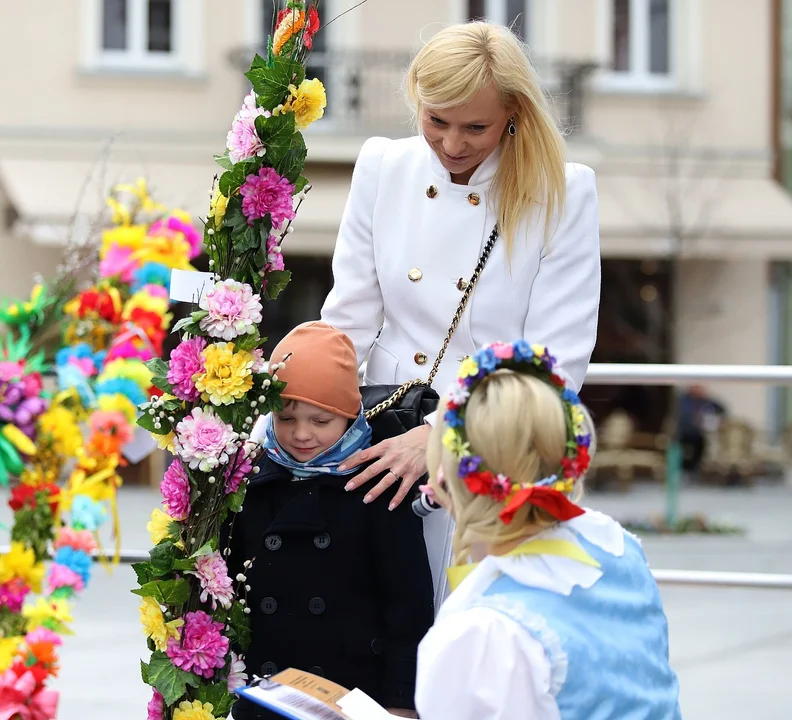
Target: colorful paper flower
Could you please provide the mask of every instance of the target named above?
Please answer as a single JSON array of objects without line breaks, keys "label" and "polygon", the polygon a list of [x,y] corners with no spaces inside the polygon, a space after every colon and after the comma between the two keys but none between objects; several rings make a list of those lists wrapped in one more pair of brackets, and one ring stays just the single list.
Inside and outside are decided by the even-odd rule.
[{"label": "colorful paper flower", "polygon": [[21,611],[24,601],[30,590],[29,586],[19,578],[14,578],[0,585],[0,608],[6,608],[10,613],[17,614]]},{"label": "colorful paper flower", "polygon": [[154,688],[152,697],[147,706],[147,720],[163,720],[165,707],[164,706],[164,697]]},{"label": "colorful paper flower", "polygon": [[195,575],[199,580],[202,591],[200,597],[201,601],[205,603],[211,599],[212,610],[217,610],[217,602],[226,610],[230,608],[234,598],[233,586],[232,581],[228,574],[227,564],[218,551],[215,551],[206,555],[199,556],[195,561],[195,569],[186,573]]},{"label": "colorful paper flower", "polygon": [[200,396],[200,392],[195,386],[193,377],[204,370],[204,361],[202,353],[207,343],[203,337],[198,336],[181,342],[171,353],[169,367],[167,375],[168,382],[173,386],[173,394],[180,399],[190,402],[195,402]]},{"label": "colorful paper flower", "polygon": [[268,117],[270,113],[263,108],[257,106],[255,93],[251,92],[245,97],[242,107],[233,119],[231,127],[228,133],[226,142],[230,161],[234,164],[257,156],[260,157],[266,154],[266,148],[256,131],[255,124],[256,118],[260,116]]},{"label": "colorful paper flower", "polygon": [[81,550],[89,555],[97,549],[97,544],[95,538],[90,530],[78,530],[68,526],[64,526],[58,530],[54,543],[54,548],[57,550],[63,547],[70,547],[76,550]]},{"label": "colorful paper flower", "polygon": [[319,79],[304,79],[299,86],[289,85],[290,98],[284,107],[284,111],[290,111],[294,112],[297,129],[303,130],[323,116],[327,101],[325,88]]},{"label": "colorful paper flower", "polygon": [[246,666],[244,660],[233,651],[231,653],[231,660],[228,679],[228,692],[232,694],[238,689],[246,686],[248,681],[248,675],[246,671]]},{"label": "colorful paper flower", "polygon": [[112,278],[117,277],[122,283],[130,283],[133,278],[133,274],[138,265],[133,255],[133,251],[130,247],[112,246],[106,253],[100,262],[99,271],[102,278]]},{"label": "colorful paper flower", "polygon": [[76,550],[70,547],[61,547],[56,553],[53,559],[56,564],[62,565],[79,575],[83,582],[86,586],[90,580],[91,573],[93,565],[93,560],[88,554],[81,550]]},{"label": "colorful paper flower", "polygon": [[214,219],[214,226],[215,230],[220,229],[224,219],[227,207],[228,198],[220,192],[219,187],[215,185],[210,205],[210,210],[207,217]]},{"label": "colorful paper flower", "polygon": [[80,574],[65,565],[60,564],[56,562],[51,565],[47,578],[47,595],[53,595],[57,591],[66,588],[73,592],[79,592],[83,590],[85,586],[85,582]]},{"label": "colorful paper flower", "polygon": [[191,508],[190,499],[191,489],[189,477],[180,459],[174,457],[164,474],[160,487],[164,501],[165,509],[170,516],[177,520],[183,520],[187,518]]},{"label": "colorful paper flower", "polygon": [[181,640],[169,639],[166,652],[175,666],[187,672],[192,672],[204,678],[211,678],[217,669],[224,667],[230,644],[229,639],[222,634],[223,624],[215,621],[203,611],[186,613]]},{"label": "colorful paper flower", "polygon": [[210,407],[205,409],[197,407],[177,425],[174,446],[177,455],[193,469],[199,469],[204,472],[212,471],[221,464],[225,465],[236,450],[238,434],[218,417]]},{"label": "colorful paper flower", "polygon": [[191,702],[187,701],[182,701],[174,711],[173,716],[173,720],[216,720],[213,714],[214,706],[210,703],[202,704],[198,699]]},{"label": "colorful paper flower", "polygon": [[240,449],[237,453],[227,467],[225,473],[225,478],[226,482],[225,489],[225,494],[231,494],[236,492],[251,472],[252,472],[253,464],[250,458],[244,456],[244,454]]},{"label": "colorful paper flower", "polygon": [[130,288],[133,293],[143,290],[147,286],[151,285],[163,287],[169,291],[171,273],[170,268],[161,263],[149,262],[138,267],[134,270],[132,283]]},{"label": "colorful paper flower", "polygon": [[184,619],[176,619],[166,622],[160,606],[153,597],[144,597],[140,606],[140,618],[143,629],[147,637],[152,639],[157,650],[165,651],[169,639],[172,638],[178,641],[180,634],[180,629],[184,624]]},{"label": "colorful paper flower", "polygon": [[85,495],[79,494],[73,498],[70,509],[72,525],[81,529],[87,530],[92,532],[97,530],[105,521],[107,517],[107,510],[103,504]]},{"label": "colorful paper flower", "polygon": [[202,330],[212,337],[228,341],[253,332],[262,319],[262,308],[260,300],[254,293],[250,286],[231,279],[218,282],[200,298],[199,307],[208,312],[207,316],[201,319],[199,325]]},{"label": "colorful paper flower", "polygon": [[274,227],[281,227],[286,221],[295,218],[292,198],[294,191],[294,187],[287,179],[280,176],[273,168],[262,167],[257,174],[249,174],[240,190],[242,197],[242,211],[251,226],[254,220],[260,219],[269,214]]},{"label": "colorful paper flower", "polygon": [[204,371],[194,376],[196,390],[201,392],[202,399],[215,405],[229,405],[243,398],[253,387],[253,375],[252,368],[255,363],[255,358],[250,352],[242,350],[234,352],[234,343],[221,342],[210,345],[203,350]]},{"label": "colorful paper flower", "polygon": [[136,407],[148,400],[147,395],[133,379],[120,378],[110,378],[96,383],[95,390],[98,395],[112,395],[119,394],[124,396]]},{"label": "colorful paper flower", "polygon": [[26,547],[20,542],[12,540],[10,550],[0,557],[0,585],[18,578],[34,592],[40,592],[45,570],[43,563],[37,561],[33,549]]},{"label": "colorful paper flower", "polygon": [[23,607],[22,614],[27,620],[27,630],[31,631],[43,626],[56,632],[68,632],[68,623],[73,622],[68,602],[63,599],[46,599],[39,596],[34,604]]}]

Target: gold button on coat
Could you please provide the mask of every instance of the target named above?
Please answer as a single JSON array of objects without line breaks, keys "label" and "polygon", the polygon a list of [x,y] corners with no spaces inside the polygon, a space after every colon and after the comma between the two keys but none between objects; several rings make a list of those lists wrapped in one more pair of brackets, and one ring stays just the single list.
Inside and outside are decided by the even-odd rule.
[{"label": "gold button on coat", "polygon": [[421,366],[427,364],[428,358],[426,354],[422,352],[419,352],[414,355],[414,360],[416,364]]},{"label": "gold button on coat", "polygon": [[435,198],[436,197],[438,193],[438,188],[434,185],[432,185],[427,188],[426,193],[427,197],[431,199]]},{"label": "gold button on coat", "polygon": [[477,193],[470,193],[468,196],[468,200],[472,205],[477,206],[480,204],[481,199],[479,194]]},{"label": "gold button on coat", "polygon": [[467,289],[469,283],[468,282],[465,278],[460,277],[457,282],[456,286],[459,291],[463,291]]},{"label": "gold button on coat", "polygon": [[409,280],[415,283],[419,282],[423,276],[422,271],[418,268],[412,268],[408,273]]}]

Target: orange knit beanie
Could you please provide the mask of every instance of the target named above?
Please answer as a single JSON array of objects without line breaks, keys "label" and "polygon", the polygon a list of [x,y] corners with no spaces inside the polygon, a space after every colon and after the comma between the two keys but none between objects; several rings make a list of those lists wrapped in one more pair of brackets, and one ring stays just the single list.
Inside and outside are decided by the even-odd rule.
[{"label": "orange knit beanie", "polygon": [[305,402],[332,413],[351,419],[358,418],[362,399],[359,388],[357,357],[352,341],[345,334],[333,327],[321,322],[308,322],[296,327],[279,343],[273,352],[271,362],[276,363],[284,362],[283,357],[289,355],[284,368],[277,371],[278,379],[288,383],[281,396],[285,400],[293,400]]}]

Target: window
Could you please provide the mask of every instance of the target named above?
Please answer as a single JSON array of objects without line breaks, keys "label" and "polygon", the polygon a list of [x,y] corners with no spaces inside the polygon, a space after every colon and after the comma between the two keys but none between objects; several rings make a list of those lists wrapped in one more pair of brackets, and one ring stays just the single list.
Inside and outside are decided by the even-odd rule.
[{"label": "window", "polygon": [[480,19],[485,19],[491,22],[511,27],[514,32],[524,41],[528,42],[530,38],[530,10],[531,0],[467,0],[468,11],[467,15],[469,20]]},{"label": "window", "polygon": [[629,78],[636,82],[648,85],[669,83],[673,76],[671,19],[675,3],[675,0],[612,0],[612,8],[610,48],[614,75]]},{"label": "window", "polygon": [[189,0],[83,0],[87,10],[86,26],[88,37],[83,63],[90,69],[100,69],[194,71],[198,69],[200,50],[197,39],[201,37],[200,18],[200,3]]}]

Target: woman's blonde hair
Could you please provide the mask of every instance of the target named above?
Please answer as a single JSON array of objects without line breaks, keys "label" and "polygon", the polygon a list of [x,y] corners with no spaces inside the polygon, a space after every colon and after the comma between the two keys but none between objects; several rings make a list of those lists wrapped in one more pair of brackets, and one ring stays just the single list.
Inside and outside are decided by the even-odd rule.
[{"label": "woman's blonde hair", "polygon": [[563,209],[566,191],[565,164],[565,143],[537,74],[529,59],[526,48],[508,28],[483,22],[471,22],[445,28],[427,42],[410,64],[405,81],[405,93],[419,127],[424,106],[441,109],[467,104],[481,91],[492,85],[497,91],[505,108],[513,109],[516,131],[514,137],[505,132],[501,142],[502,154],[493,183],[493,195],[500,199],[496,211],[500,229],[510,256],[519,224],[530,215],[536,203],[545,203],[546,241],[553,217]]},{"label": "woman's blonde hair", "polygon": [[[564,408],[557,390],[536,377],[509,370],[498,370],[474,387],[465,408],[465,432],[470,445],[490,471],[507,475],[513,483],[533,483],[558,471],[566,451],[567,426]],[[440,501],[447,505],[449,500],[456,523],[453,549],[456,565],[468,562],[471,547],[476,543],[491,545],[513,541],[555,524],[556,520],[543,509],[527,504],[518,510],[510,524],[504,524],[499,516],[505,505],[488,496],[476,495],[470,492],[460,477],[456,458],[442,446],[442,438],[447,426],[441,420],[433,428],[427,450],[430,484]],[[576,483],[571,499],[576,502],[583,493],[583,478]],[[446,489],[441,487],[439,476],[441,470],[446,483]],[[591,453],[595,452],[593,428]]]}]

